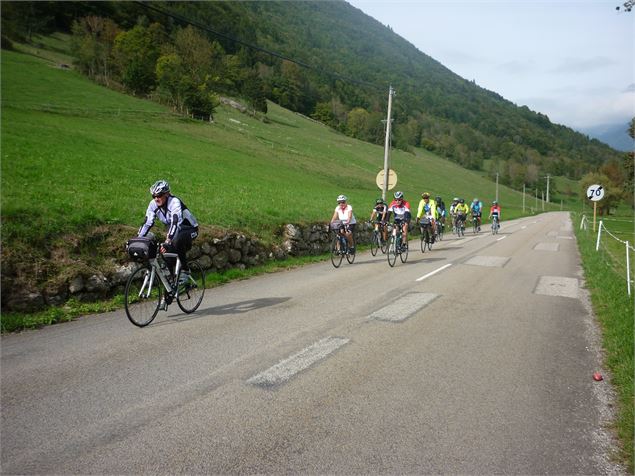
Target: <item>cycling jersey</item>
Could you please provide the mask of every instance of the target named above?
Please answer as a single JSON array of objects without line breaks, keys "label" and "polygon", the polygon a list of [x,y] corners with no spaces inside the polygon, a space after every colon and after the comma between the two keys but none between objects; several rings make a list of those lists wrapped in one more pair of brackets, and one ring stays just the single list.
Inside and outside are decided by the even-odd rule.
[{"label": "cycling jersey", "polygon": [[467,215],[467,214],[469,211],[469,207],[465,204],[457,204],[454,209],[454,213],[458,215],[458,214]]},{"label": "cycling jersey", "polygon": [[418,207],[417,218],[419,218],[425,215],[430,216],[436,220],[437,209],[436,211],[436,203],[433,199],[429,199],[427,204],[423,198],[420,202]]},{"label": "cycling jersey", "polygon": [[446,216],[446,209],[445,205],[443,201],[436,203],[437,214],[437,218],[442,218]]},{"label": "cycling jersey", "polygon": [[478,203],[473,203],[471,204],[470,209],[473,213],[478,214],[480,214],[482,210],[482,203],[480,202]]},{"label": "cycling jersey", "polygon": [[[335,209],[335,213],[337,213],[338,217],[342,224],[349,225],[356,224],[356,220],[352,211],[352,206],[348,205],[343,208],[338,205]],[[350,222],[349,219],[349,211],[350,213]]]},{"label": "cycling jersey", "polygon": [[375,212],[375,220],[381,220],[384,215],[384,213],[387,213],[388,209],[387,205],[385,204],[377,204],[373,209],[374,214]]},{"label": "cycling jersey", "polygon": [[499,219],[501,214],[501,210],[500,206],[496,205],[497,206],[492,206],[490,210],[490,215],[494,216],[495,215],[499,217]]},{"label": "cycling jersey", "polygon": [[147,209],[145,221],[139,231],[139,236],[145,236],[154,224],[155,218],[157,218],[163,223],[168,226],[167,239],[172,240],[179,230],[184,227],[189,227],[198,228],[198,224],[194,216],[183,202],[177,197],[169,195],[163,206],[159,207],[154,200],[150,201]]},{"label": "cycling jersey", "polygon": [[404,200],[400,202],[396,200],[393,200],[390,205],[388,211],[393,213],[395,220],[410,220],[410,207],[409,202]]}]

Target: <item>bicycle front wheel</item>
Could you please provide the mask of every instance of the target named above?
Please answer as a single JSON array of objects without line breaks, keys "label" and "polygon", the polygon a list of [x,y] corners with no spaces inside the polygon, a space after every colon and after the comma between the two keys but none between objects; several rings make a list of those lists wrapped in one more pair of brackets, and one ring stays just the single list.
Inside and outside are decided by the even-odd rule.
[{"label": "bicycle front wheel", "polygon": [[420,240],[420,248],[422,253],[425,253],[426,247],[426,234],[423,228],[421,229]]},{"label": "bicycle front wheel", "polygon": [[397,252],[398,254],[396,239],[394,236],[391,236],[388,247],[387,253],[387,257],[388,263],[390,267],[394,267],[397,257]]},{"label": "bicycle front wheel", "polygon": [[337,235],[335,235],[332,242],[331,249],[331,261],[334,267],[337,268],[340,266],[343,258],[342,252],[340,250],[340,242]]},{"label": "bicycle front wheel", "polygon": [[180,286],[177,298],[177,303],[181,310],[188,314],[194,312],[200,305],[204,296],[205,290],[205,273],[202,267],[197,262],[189,263],[190,273],[190,277],[188,282]]},{"label": "bicycle front wheel", "polygon": [[376,256],[380,246],[380,241],[379,232],[375,231],[374,230],[371,240],[370,248],[372,256]]},{"label": "bicycle front wheel", "polygon": [[399,256],[402,263],[404,263],[407,261],[408,255],[408,242],[405,242],[403,245],[404,249],[401,252]]},{"label": "bicycle front wheel", "polygon": [[135,326],[144,327],[151,323],[156,316],[158,312],[162,294],[162,288],[160,280],[156,276],[152,279],[151,267],[143,267],[136,270],[129,278],[125,290],[125,310],[128,318]]},{"label": "bicycle front wheel", "polygon": [[353,235],[352,240],[352,252],[350,247],[349,249],[348,247],[346,254],[346,258],[349,264],[353,263],[355,259],[356,247],[355,237]]}]

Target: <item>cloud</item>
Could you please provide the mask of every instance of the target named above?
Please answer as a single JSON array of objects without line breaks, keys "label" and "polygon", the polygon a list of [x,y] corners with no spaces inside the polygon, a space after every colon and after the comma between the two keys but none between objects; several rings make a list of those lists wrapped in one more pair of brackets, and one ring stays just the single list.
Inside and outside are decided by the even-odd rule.
[{"label": "cloud", "polygon": [[628,85],[624,91],[625,93],[634,92],[635,92],[635,83],[632,83]]},{"label": "cloud", "polygon": [[549,72],[563,74],[573,74],[588,73],[594,71],[600,71],[610,66],[618,64],[618,62],[605,56],[598,56],[591,58],[567,58],[563,60],[563,62]]}]

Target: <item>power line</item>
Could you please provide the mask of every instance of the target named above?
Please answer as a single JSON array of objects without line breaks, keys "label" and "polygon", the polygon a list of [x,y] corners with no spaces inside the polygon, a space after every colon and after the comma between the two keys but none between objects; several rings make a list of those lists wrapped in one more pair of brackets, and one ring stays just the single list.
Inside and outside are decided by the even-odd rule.
[{"label": "power line", "polygon": [[382,88],[375,84],[347,77],[331,71],[321,68],[312,66],[308,64],[284,55],[236,38],[220,32],[194,21],[172,12],[166,11],[148,2],[136,1],[137,4],[147,9],[149,9],[183,23],[193,26],[199,29],[254,50],[267,54],[280,59],[288,61],[302,67],[319,73],[323,73],[336,79],[356,84],[370,87],[374,89],[381,90]]}]

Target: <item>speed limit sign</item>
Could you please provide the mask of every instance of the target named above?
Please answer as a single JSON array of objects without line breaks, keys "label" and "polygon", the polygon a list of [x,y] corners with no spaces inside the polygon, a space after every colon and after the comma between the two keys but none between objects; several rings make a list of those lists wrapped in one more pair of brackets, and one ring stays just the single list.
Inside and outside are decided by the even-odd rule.
[{"label": "speed limit sign", "polygon": [[593,201],[600,201],[604,196],[604,188],[600,185],[596,184],[588,187],[587,192],[587,198]]}]

